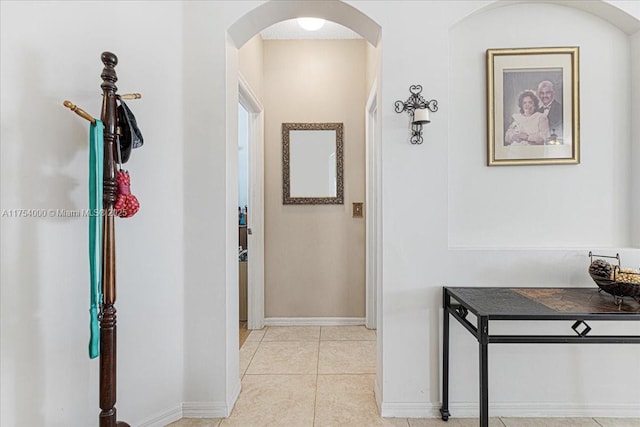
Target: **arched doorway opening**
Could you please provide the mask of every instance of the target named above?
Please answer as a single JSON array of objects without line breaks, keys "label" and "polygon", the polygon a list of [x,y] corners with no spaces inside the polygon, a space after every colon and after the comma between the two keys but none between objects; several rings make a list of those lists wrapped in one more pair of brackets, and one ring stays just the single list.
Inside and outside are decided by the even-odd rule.
[{"label": "arched doorway opening", "polygon": [[[380,26],[356,9],[342,2],[267,2],[246,14],[229,27],[226,60],[226,87],[229,94],[238,94],[238,49],[262,30],[278,22],[302,16],[318,17],[340,24],[358,33],[374,47],[379,60],[381,31]],[[379,102],[380,74],[380,61],[377,59],[374,83],[371,89],[370,99],[364,112],[371,122],[367,129],[367,174],[366,179],[368,189],[365,202],[368,207],[367,216],[367,241],[372,243],[367,245],[366,268],[367,273],[366,288],[366,325],[371,328],[380,323],[378,304],[380,292],[380,239],[381,227],[373,227],[369,223],[381,224],[381,204],[379,142],[380,132],[373,129],[380,126],[379,108],[373,104]],[[261,327],[264,323],[264,282],[249,284],[248,297],[248,322],[251,328]],[[264,230],[251,226],[254,239],[263,245],[264,239]],[[237,96],[227,97],[227,111],[237,106]],[[237,126],[234,114],[229,114],[226,123],[228,129]],[[249,272],[249,277],[264,278],[264,270]],[[227,147],[232,151],[237,143],[233,137],[227,138]],[[237,292],[237,283],[227,283],[227,291]],[[264,224],[260,213],[253,210],[253,216],[260,218],[257,223]],[[227,376],[231,366],[237,366],[237,361],[231,361],[227,366]],[[381,347],[377,345],[377,358],[380,362]],[[259,261],[253,265],[264,269],[264,263]],[[238,208],[228,205],[225,209],[229,212]],[[379,362],[376,378],[381,378]],[[226,248],[229,254],[237,245]],[[381,342],[381,332],[378,328],[378,343]],[[234,198],[227,196],[227,203]],[[375,390],[382,390],[378,384]],[[262,246],[257,252],[263,252]],[[233,183],[228,188],[234,188]]]}]

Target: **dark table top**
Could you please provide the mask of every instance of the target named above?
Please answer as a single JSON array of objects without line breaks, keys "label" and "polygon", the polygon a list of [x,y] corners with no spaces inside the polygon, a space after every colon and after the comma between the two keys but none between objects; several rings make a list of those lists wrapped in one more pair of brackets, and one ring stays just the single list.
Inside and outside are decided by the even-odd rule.
[{"label": "dark table top", "polygon": [[617,305],[613,297],[607,293],[599,292],[597,288],[524,288],[492,287],[445,287],[445,292],[477,316],[485,316],[490,319],[501,320],[545,320],[588,319],[611,320],[640,320],[640,303],[629,297],[624,298],[622,304]]}]

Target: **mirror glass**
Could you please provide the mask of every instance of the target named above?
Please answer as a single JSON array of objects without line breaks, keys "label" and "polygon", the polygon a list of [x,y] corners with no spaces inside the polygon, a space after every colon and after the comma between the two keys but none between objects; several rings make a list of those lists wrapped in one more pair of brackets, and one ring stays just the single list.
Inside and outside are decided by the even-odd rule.
[{"label": "mirror glass", "polygon": [[283,204],[343,204],[343,123],[283,123]]},{"label": "mirror glass", "polygon": [[336,132],[332,130],[292,130],[290,134],[289,146],[290,164],[290,197],[336,197],[336,149],[335,138]]}]

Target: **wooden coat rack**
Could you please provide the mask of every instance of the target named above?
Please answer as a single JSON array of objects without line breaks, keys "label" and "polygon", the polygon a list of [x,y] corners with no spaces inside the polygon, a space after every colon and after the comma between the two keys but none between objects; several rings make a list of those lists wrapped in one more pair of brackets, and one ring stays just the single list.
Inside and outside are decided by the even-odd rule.
[{"label": "wooden coat rack", "polygon": [[[115,70],[118,60],[116,55],[110,52],[103,52],[101,57],[104,67],[101,74],[102,82],[101,87],[103,94],[101,114],[101,120],[104,125],[104,160],[103,203],[102,278],[102,287],[103,299],[99,314],[100,326],[100,380],[99,403],[101,410],[99,417],[99,427],[131,427],[126,422],[116,421],[116,346],[117,342],[116,325],[116,274],[114,207],[116,201],[118,185],[116,181],[117,167],[117,157],[116,144],[119,143],[117,137],[117,90],[116,83],[118,79]],[[69,101],[65,101],[64,105],[82,117],[95,124],[96,120],[85,111],[77,107]],[[141,94],[135,94],[120,95],[121,99],[136,99],[141,98]]]}]

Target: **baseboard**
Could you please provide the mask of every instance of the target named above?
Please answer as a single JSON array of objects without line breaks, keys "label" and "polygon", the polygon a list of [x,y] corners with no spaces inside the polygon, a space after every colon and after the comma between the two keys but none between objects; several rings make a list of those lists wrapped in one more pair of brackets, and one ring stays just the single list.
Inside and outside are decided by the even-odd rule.
[{"label": "baseboard", "polygon": [[[516,417],[616,417],[631,418],[640,417],[640,407],[636,404],[629,403],[621,404],[588,404],[545,402],[497,402],[490,405],[489,413],[493,416]],[[478,417],[478,408],[477,403],[461,403],[450,407],[449,409],[452,414],[456,413],[461,417]],[[433,408],[435,413],[439,416],[440,405],[438,404]]]},{"label": "baseboard", "polygon": [[374,382],[374,397],[376,404],[378,412],[378,413],[382,413],[382,396],[378,381],[378,378],[376,374],[376,378]]},{"label": "baseboard", "polygon": [[226,403],[206,402],[184,402],[182,405],[157,415],[137,425],[139,427],[163,427],[182,418],[225,418],[229,416],[233,407],[239,396],[241,391],[241,384],[238,380],[232,394],[232,403],[230,408]]},{"label": "baseboard", "polygon": [[177,406],[172,409],[165,411],[150,418],[137,425],[139,427],[163,427],[180,419],[183,417],[183,412],[181,406]]},{"label": "baseboard", "polygon": [[[497,402],[489,404],[489,414],[493,417],[601,417],[634,418],[640,417],[640,407],[636,404],[629,403],[621,404],[579,404],[548,402]],[[417,418],[440,418],[440,412],[441,404],[417,402],[413,403],[384,403],[380,405],[382,417]],[[477,402],[465,402],[463,403],[451,403],[448,408],[452,418],[477,418],[479,410]]]},{"label": "baseboard", "polygon": [[432,405],[429,403],[416,402],[410,403],[397,403],[381,402],[379,405],[380,412],[382,417],[397,418],[433,418],[435,417],[432,412]]},{"label": "baseboard", "polygon": [[238,380],[231,395],[231,398],[228,406],[228,410],[226,415],[224,416],[226,417],[230,416],[233,409],[238,399],[242,389],[241,382],[239,378]]},{"label": "baseboard", "polygon": [[274,317],[270,318],[265,318],[264,321],[265,326],[342,326],[365,325],[365,318],[347,317],[295,317],[279,318]]},{"label": "baseboard", "polygon": [[228,410],[227,404],[223,402],[184,402],[182,406],[183,418],[225,418],[230,410]]},{"label": "baseboard", "polygon": [[232,403],[230,408],[226,403],[206,402],[185,402],[180,406],[174,408],[157,415],[137,425],[139,427],[163,427],[182,418],[225,418],[229,416],[233,407],[239,396],[241,391],[241,383],[238,381],[232,394]]}]

